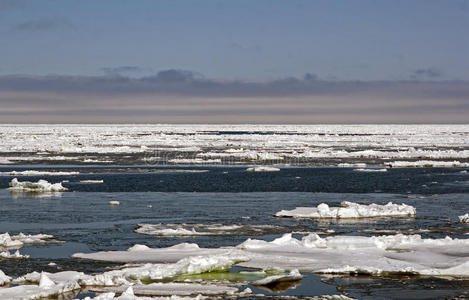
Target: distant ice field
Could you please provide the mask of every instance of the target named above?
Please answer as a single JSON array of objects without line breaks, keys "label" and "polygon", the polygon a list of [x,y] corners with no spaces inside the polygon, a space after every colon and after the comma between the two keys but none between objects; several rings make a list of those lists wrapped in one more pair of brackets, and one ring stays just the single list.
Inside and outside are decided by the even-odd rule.
[{"label": "distant ice field", "polygon": [[163,164],[178,165],[182,164],[209,165],[254,164],[259,165],[272,164],[335,166],[342,163],[364,163],[372,165],[380,165],[409,166],[408,161],[444,161],[463,165],[469,162],[469,125],[173,125],[162,124],[158,125],[0,125],[0,164],[46,163],[51,164]]}]

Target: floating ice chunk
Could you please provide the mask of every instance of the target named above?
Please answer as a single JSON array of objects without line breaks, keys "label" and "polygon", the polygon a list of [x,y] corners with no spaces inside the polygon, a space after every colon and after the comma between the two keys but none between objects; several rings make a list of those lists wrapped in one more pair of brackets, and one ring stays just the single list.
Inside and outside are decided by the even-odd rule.
[{"label": "floating ice chunk", "polygon": [[11,281],[11,277],[10,277],[6,275],[5,274],[1,269],[0,271],[0,286],[4,285],[10,282]]},{"label": "floating ice chunk", "polygon": [[371,274],[394,273],[402,273],[423,274],[433,276],[445,275],[450,276],[469,276],[469,251],[469,239],[452,239],[448,237],[441,239],[422,239],[420,235],[405,235],[399,234],[391,236],[337,236],[322,238],[312,234],[300,240],[293,238],[289,234],[270,242],[255,240],[248,240],[238,246],[239,249],[243,249],[252,254],[251,261],[240,263],[241,266],[256,268],[278,267],[285,269],[292,269],[297,268],[307,271],[322,273],[364,273]]},{"label": "floating ice chunk", "polygon": [[128,251],[146,251],[150,249],[148,246],[139,244],[135,244],[135,245],[129,248]]},{"label": "floating ice chunk", "polygon": [[30,235],[26,235],[22,233],[15,235],[10,236],[9,233],[0,234],[0,247],[11,248],[19,248],[23,246],[23,244],[53,242],[57,242],[52,235],[42,234]]},{"label": "floating ice chunk", "polygon": [[5,158],[0,158],[0,164],[11,164],[14,163],[9,160]]},{"label": "floating ice chunk", "polygon": [[234,251],[232,251],[226,254],[202,256],[192,256],[184,258],[175,263],[163,264],[146,264],[141,266],[110,271],[96,275],[88,275],[82,276],[79,280],[80,285],[92,285],[109,286],[125,284],[133,280],[160,280],[173,277],[180,275],[195,274],[218,271],[226,271],[233,265],[239,262],[249,260],[249,258]]},{"label": "floating ice chunk", "polygon": [[[145,296],[156,296],[165,297],[169,296],[172,298],[150,298],[153,299],[204,299],[208,296],[216,296],[233,295],[238,292],[237,288],[220,284],[215,285],[211,284],[185,283],[153,283],[149,284],[137,284],[131,285],[135,294]],[[120,293],[126,290],[129,286],[125,285],[124,286],[114,287],[104,287],[92,288],[92,292],[107,292]],[[188,298],[192,295],[197,295],[199,296]]]},{"label": "floating ice chunk", "polygon": [[128,251],[105,251],[93,253],[76,253],[71,256],[74,258],[79,258],[103,261],[138,263],[151,263],[172,262],[176,262],[182,259],[190,256],[205,255],[227,255],[232,250],[228,249],[218,248],[210,249],[204,248],[206,249],[199,248],[197,244],[189,243],[183,243],[165,248],[149,248],[147,251],[138,246],[138,255],[132,246]]},{"label": "floating ice chunk", "polygon": [[29,258],[29,255],[24,255],[20,254],[19,250],[17,250],[13,253],[8,252],[10,251],[6,251],[0,252],[0,258],[15,259],[25,259]]},{"label": "floating ice chunk", "polygon": [[299,240],[288,233],[270,242],[262,240],[249,239],[234,248],[230,247],[212,249],[202,248],[189,244],[181,244],[174,247],[155,249],[143,249],[136,251],[116,251],[76,255],[74,257],[121,262],[167,262],[179,259],[176,263],[164,264],[147,264],[143,266],[113,271],[90,277],[86,284],[106,284],[111,285],[122,284],[132,279],[155,280],[180,275],[226,268],[240,260],[237,265],[245,267],[263,269],[280,268],[286,270],[298,269],[304,271],[323,273],[338,273],[361,272],[370,274],[401,273],[423,274],[433,276],[445,275],[469,277],[469,239],[453,239],[448,237],[441,239],[424,239],[419,235],[405,235],[401,234],[382,236],[330,236],[323,239],[313,232]]},{"label": "floating ice chunk", "polygon": [[23,246],[23,242],[20,242],[22,241],[16,239],[12,239],[8,232],[3,234],[0,234],[0,245],[1,247],[10,248],[18,248]]},{"label": "floating ice chunk", "polygon": [[84,159],[83,162],[86,163],[111,163],[114,161],[112,160],[107,160],[91,159]]},{"label": "floating ice chunk", "polygon": [[206,160],[198,158],[190,159],[185,159],[181,158],[179,159],[172,159],[168,160],[169,163],[180,164],[217,164],[221,163],[221,159],[208,159]]},{"label": "floating ice chunk", "polygon": [[253,167],[250,167],[246,169],[246,171],[255,172],[271,172],[280,171],[280,169],[275,167],[261,166],[257,166]]},{"label": "floating ice chunk", "polygon": [[39,284],[44,275],[56,284],[64,283],[68,282],[77,281],[83,276],[85,275],[84,273],[75,271],[65,271],[54,273],[43,272],[39,273],[35,271],[15,279],[13,283],[19,284],[30,283],[34,283]]},{"label": "floating ice chunk", "polygon": [[365,163],[341,163],[336,166],[341,167],[359,167],[363,168],[367,166],[367,164]]},{"label": "floating ice chunk", "polygon": [[18,235],[11,236],[12,239],[18,240],[24,243],[24,244],[37,243],[56,242],[53,235],[45,234],[26,235],[20,232]]},{"label": "floating ice chunk", "polygon": [[72,172],[56,171],[44,171],[30,170],[27,170],[23,171],[18,171],[0,172],[0,175],[17,176],[43,176],[41,175],[59,176],[76,175],[80,174],[79,172],[71,171]]},{"label": "floating ice chunk", "polygon": [[388,162],[384,164],[391,167],[465,167],[469,166],[469,163],[462,163],[458,161],[436,161],[423,160],[419,161],[400,161]]},{"label": "floating ice chunk", "polygon": [[61,183],[52,184],[42,179],[37,182],[32,182],[26,181],[20,182],[15,178],[9,183],[11,191],[28,192],[33,192],[37,193],[46,192],[53,192],[66,191],[68,188],[63,187]]},{"label": "floating ice chunk", "polygon": [[368,168],[364,169],[366,168],[357,168],[359,169],[355,169],[352,171],[363,172],[387,172],[387,169],[385,168],[380,169]]},{"label": "floating ice chunk", "polygon": [[80,180],[80,183],[88,183],[93,184],[104,183],[104,180]]},{"label": "floating ice chunk", "polygon": [[116,206],[120,205],[120,202],[115,200],[111,200],[113,201],[109,201],[109,205]]},{"label": "floating ice chunk", "polygon": [[31,299],[37,299],[51,297],[56,297],[62,294],[76,290],[81,288],[76,281],[64,282],[56,284],[49,279],[48,281],[46,275],[41,279],[42,285],[21,285],[12,287],[4,288],[0,288],[0,299],[18,300]]},{"label": "floating ice chunk", "polygon": [[346,201],[341,203],[341,207],[330,207],[324,203],[319,204],[316,208],[312,207],[298,207],[292,210],[283,210],[276,213],[275,216],[280,217],[309,218],[359,218],[382,217],[392,217],[411,216],[415,216],[417,210],[413,207],[405,204],[394,204],[391,202],[385,205],[374,204],[364,205]]},{"label": "floating ice chunk", "polygon": [[87,297],[86,297],[82,300],[199,300],[206,299],[206,297],[199,295],[195,297],[182,297],[174,295],[173,296],[165,297],[156,297],[134,296],[136,295],[128,296],[123,294],[120,296],[116,297],[114,292],[110,292],[112,293],[107,293],[101,294],[93,298]]},{"label": "floating ice chunk", "polygon": [[469,223],[469,213],[467,213],[463,215],[458,217],[459,218],[459,222],[464,223]]},{"label": "floating ice chunk", "polygon": [[163,224],[139,224],[135,232],[145,234],[159,236],[179,236],[220,235],[261,235],[269,233],[274,233],[283,232],[281,227],[270,225],[259,225],[237,224],[228,225],[224,224],[188,224],[184,223],[178,224]]},{"label": "floating ice chunk", "polygon": [[262,286],[276,283],[292,281],[298,281],[302,279],[303,277],[297,269],[293,269],[289,274],[281,275],[268,276],[268,277],[255,281],[251,284]]}]

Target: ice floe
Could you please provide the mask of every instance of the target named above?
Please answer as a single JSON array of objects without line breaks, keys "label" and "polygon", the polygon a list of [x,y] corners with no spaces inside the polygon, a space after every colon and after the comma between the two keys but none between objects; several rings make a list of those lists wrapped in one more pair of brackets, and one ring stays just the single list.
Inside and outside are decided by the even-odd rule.
[{"label": "ice floe", "polygon": [[179,158],[175,158],[177,159],[172,159],[168,160],[169,163],[180,164],[217,164],[221,163],[221,160],[219,159],[203,159],[197,158],[191,159]]},{"label": "ice floe", "polygon": [[120,202],[115,200],[111,200],[113,201],[109,201],[109,205],[113,206],[117,206],[120,205]]},{"label": "ice floe", "polygon": [[19,250],[17,250],[13,253],[10,253],[10,251],[4,251],[0,252],[0,258],[11,259],[25,259],[29,258],[29,255],[24,255],[20,254]]},{"label": "ice floe", "polygon": [[[214,284],[181,283],[151,283],[149,284],[136,284],[132,285],[133,293],[142,296],[159,296],[174,297],[174,299],[204,299],[208,296],[215,296],[232,295],[238,292],[238,288],[233,287],[221,284],[214,285]],[[124,292],[130,287],[127,285],[116,287],[95,287],[90,289],[94,292],[108,292],[119,293]],[[200,295],[193,298],[186,298],[192,295]],[[183,296],[184,298],[178,298]]]},{"label": "ice floe", "polygon": [[250,167],[246,169],[246,171],[255,172],[271,172],[280,171],[280,169],[275,167],[263,166],[257,166],[253,167]]},{"label": "ice floe", "polygon": [[48,192],[55,192],[66,191],[68,188],[63,187],[61,183],[56,183],[52,184],[45,180],[40,180],[36,182],[24,181],[20,182],[17,178],[13,178],[9,184],[9,190],[17,192],[31,192],[35,193]]},{"label": "ice floe", "polygon": [[[266,269],[279,268],[287,270],[298,269],[302,271],[321,273],[356,273],[379,274],[405,273],[435,276],[469,276],[469,239],[453,239],[448,237],[440,239],[424,239],[419,235],[405,235],[401,234],[382,236],[331,236],[323,238],[313,232],[299,240],[288,233],[270,242],[262,240],[249,239],[235,247],[211,248],[200,248],[195,245],[182,244],[167,248],[152,249],[144,247],[134,251],[113,251],[73,255],[77,257],[99,260],[121,262],[165,262],[178,260],[179,262],[169,267],[170,271],[164,274],[178,274],[179,266],[189,263],[183,259],[196,255],[205,255],[209,257],[233,257],[232,261],[245,260],[237,265],[251,268]],[[145,266],[127,270],[109,271],[121,278],[132,275],[142,278],[163,276],[159,267],[150,268]],[[154,275],[150,277],[151,269]],[[197,260],[204,259],[199,256]]]},{"label": "ice floe", "polygon": [[302,279],[303,277],[297,269],[293,269],[290,273],[283,275],[277,275],[269,276],[265,278],[255,281],[251,284],[261,286],[270,285],[275,283],[293,281],[298,281]]},{"label": "ice floe", "polygon": [[[160,264],[148,264],[137,267],[111,271],[99,275],[82,278],[81,282],[87,285],[120,285],[122,280],[136,279],[143,280],[159,280],[185,274],[196,274],[217,271],[223,271],[229,269],[233,264],[249,259],[244,255],[240,254],[235,248],[228,251],[223,251],[217,254],[192,256],[185,256],[174,263]],[[146,249],[130,250],[133,256],[139,256],[152,249]],[[88,258],[90,257],[75,254],[74,257]],[[191,254],[198,254],[197,252],[191,251]]]},{"label": "ice floe", "polygon": [[69,281],[57,283],[54,282],[44,273],[40,275],[39,285],[26,284],[28,285],[21,285],[5,288],[0,288],[0,299],[20,300],[31,299],[36,299],[50,297],[55,297],[63,294],[69,292],[80,289],[80,287],[76,281]]},{"label": "ice floe", "polygon": [[10,282],[11,281],[11,277],[10,277],[6,275],[5,274],[1,269],[0,271],[0,286],[4,285]]},{"label": "ice floe", "polygon": [[391,167],[465,167],[469,166],[469,163],[462,163],[458,161],[437,161],[422,160],[418,161],[400,161],[388,162],[384,164]]},{"label": "ice floe", "polygon": [[46,234],[27,235],[20,232],[18,235],[11,235],[8,233],[4,233],[0,235],[0,247],[7,248],[21,248],[25,244],[41,243],[54,242],[59,242],[53,238],[54,236]]},{"label": "ice floe", "polygon": [[183,258],[195,255],[228,255],[233,249],[213,248],[200,248],[196,243],[182,243],[166,248],[150,248],[144,245],[136,245],[130,248],[126,251],[104,251],[93,253],[76,253],[71,256],[74,258],[79,258],[96,260],[117,262],[130,263],[151,263],[176,262]]},{"label": "ice floe", "polygon": [[458,217],[459,218],[459,222],[464,223],[469,223],[469,213],[467,213],[463,215]]},{"label": "ice floe", "polygon": [[80,180],[80,183],[97,184],[102,183],[104,183],[104,180]]},{"label": "ice floe", "polygon": [[61,176],[76,175],[80,174],[79,172],[75,171],[71,171],[67,172],[63,171],[44,171],[30,170],[27,170],[23,171],[16,171],[0,172],[0,175],[17,176],[43,176],[41,175],[48,176]]},{"label": "ice floe", "polygon": [[350,167],[359,167],[363,168],[367,166],[367,164],[365,163],[341,163],[336,166],[341,167],[345,167],[343,168]]},{"label": "ice floe", "polygon": [[405,204],[394,204],[390,202],[384,205],[372,203],[367,205],[345,201],[341,203],[341,207],[329,207],[329,205],[324,203],[319,204],[317,207],[298,207],[292,210],[284,210],[280,211],[275,214],[276,217],[311,218],[362,218],[385,217],[415,216],[417,210],[413,207]]},{"label": "ice floe", "polygon": [[281,227],[270,225],[260,225],[238,224],[226,225],[228,224],[188,224],[184,223],[176,224],[160,224],[139,224],[135,232],[143,234],[159,236],[188,236],[209,235],[207,236],[216,235],[261,235],[269,233],[277,233],[283,231]]},{"label": "ice floe", "polygon": [[385,168],[380,169],[368,168],[357,168],[359,169],[355,169],[352,171],[361,172],[387,172],[387,169]]}]

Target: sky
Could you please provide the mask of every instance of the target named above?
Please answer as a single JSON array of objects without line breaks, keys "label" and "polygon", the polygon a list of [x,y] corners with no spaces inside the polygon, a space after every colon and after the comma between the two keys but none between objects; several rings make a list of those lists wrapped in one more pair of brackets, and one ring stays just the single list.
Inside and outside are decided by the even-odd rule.
[{"label": "sky", "polygon": [[0,123],[305,123],[469,123],[469,0],[392,0],[357,0],[353,1],[309,0],[270,1],[262,0],[215,1],[177,0],[160,1],[86,0],[0,0]]}]

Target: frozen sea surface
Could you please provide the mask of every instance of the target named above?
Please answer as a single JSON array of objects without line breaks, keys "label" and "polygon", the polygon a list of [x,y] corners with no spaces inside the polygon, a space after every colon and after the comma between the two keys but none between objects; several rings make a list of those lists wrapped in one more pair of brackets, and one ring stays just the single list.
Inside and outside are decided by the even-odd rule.
[{"label": "frozen sea surface", "polygon": [[465,164],[469,161],[469,125],[169,125],[0,125],[0,164],[38,163],[61,164],[67,163],[80,164],[211,164],[279,164],[333,166],[343,163],[364,163],[374,165],[393,165],[393,161],[399,161],[399,165],[407,165],[407,161],[434,161],[447,161],[442,165]]},{"label": "frozen sea surface", "polygon": [[[469,125],[206,125],[42,125],[38,126],[0,125],[0,233],[50,234],[56,242],[26,244],[19,249],[22,255],[29,255],[28,259],[0,258],[0,270],[14,278],[33,271],[56,272],[70,270],[94,274],[121,267],[121,263],[103,262],[71,258],[74,253],[91,253],[101,251],[124,251],[138,243],[155,249],[184,243],[196,243],[202,248],[230,247],[239,245],[249,239],[272,241],[288,232],[298,239],[314,231],[323,238],[341,236],[420,235],[425,239],[469,239],[469,225],[458,219],[469,211]],[[303,273],[303,279],[281,288],[268,289],[246,284],[255,294],[261,293],[271,297],[290,296],[303,297],[327,294],[344,294],[361,299],[405,299],[468,298],[469,278],[430,277],[400,274],[382,276],[358,275],[323,275]],[[273,217],[276,212],[301,207],[317,207],[321,202],[336,208],[343,201],[365,204],[407,204],[416,208],[416,217],[317,220]],[[61,192],[24,192],[6,189],[13,178],[23,181],[60,183],[68,190]],[[191,275],[190,280],[238,280],[242,273],[253,270],[234,266],[229,274]],[[96,294],[89,288],[66,295],[62,299],[82,298]],[[249,172],[248,168],[262,169],[266,166],[280,169],[275,172]],[[462,251],[456,260],[469,260],[468,251]],[[120,205],[110,205],[110,201],[117,201]],[[246,299],[262,298],[251,296]]]}]

